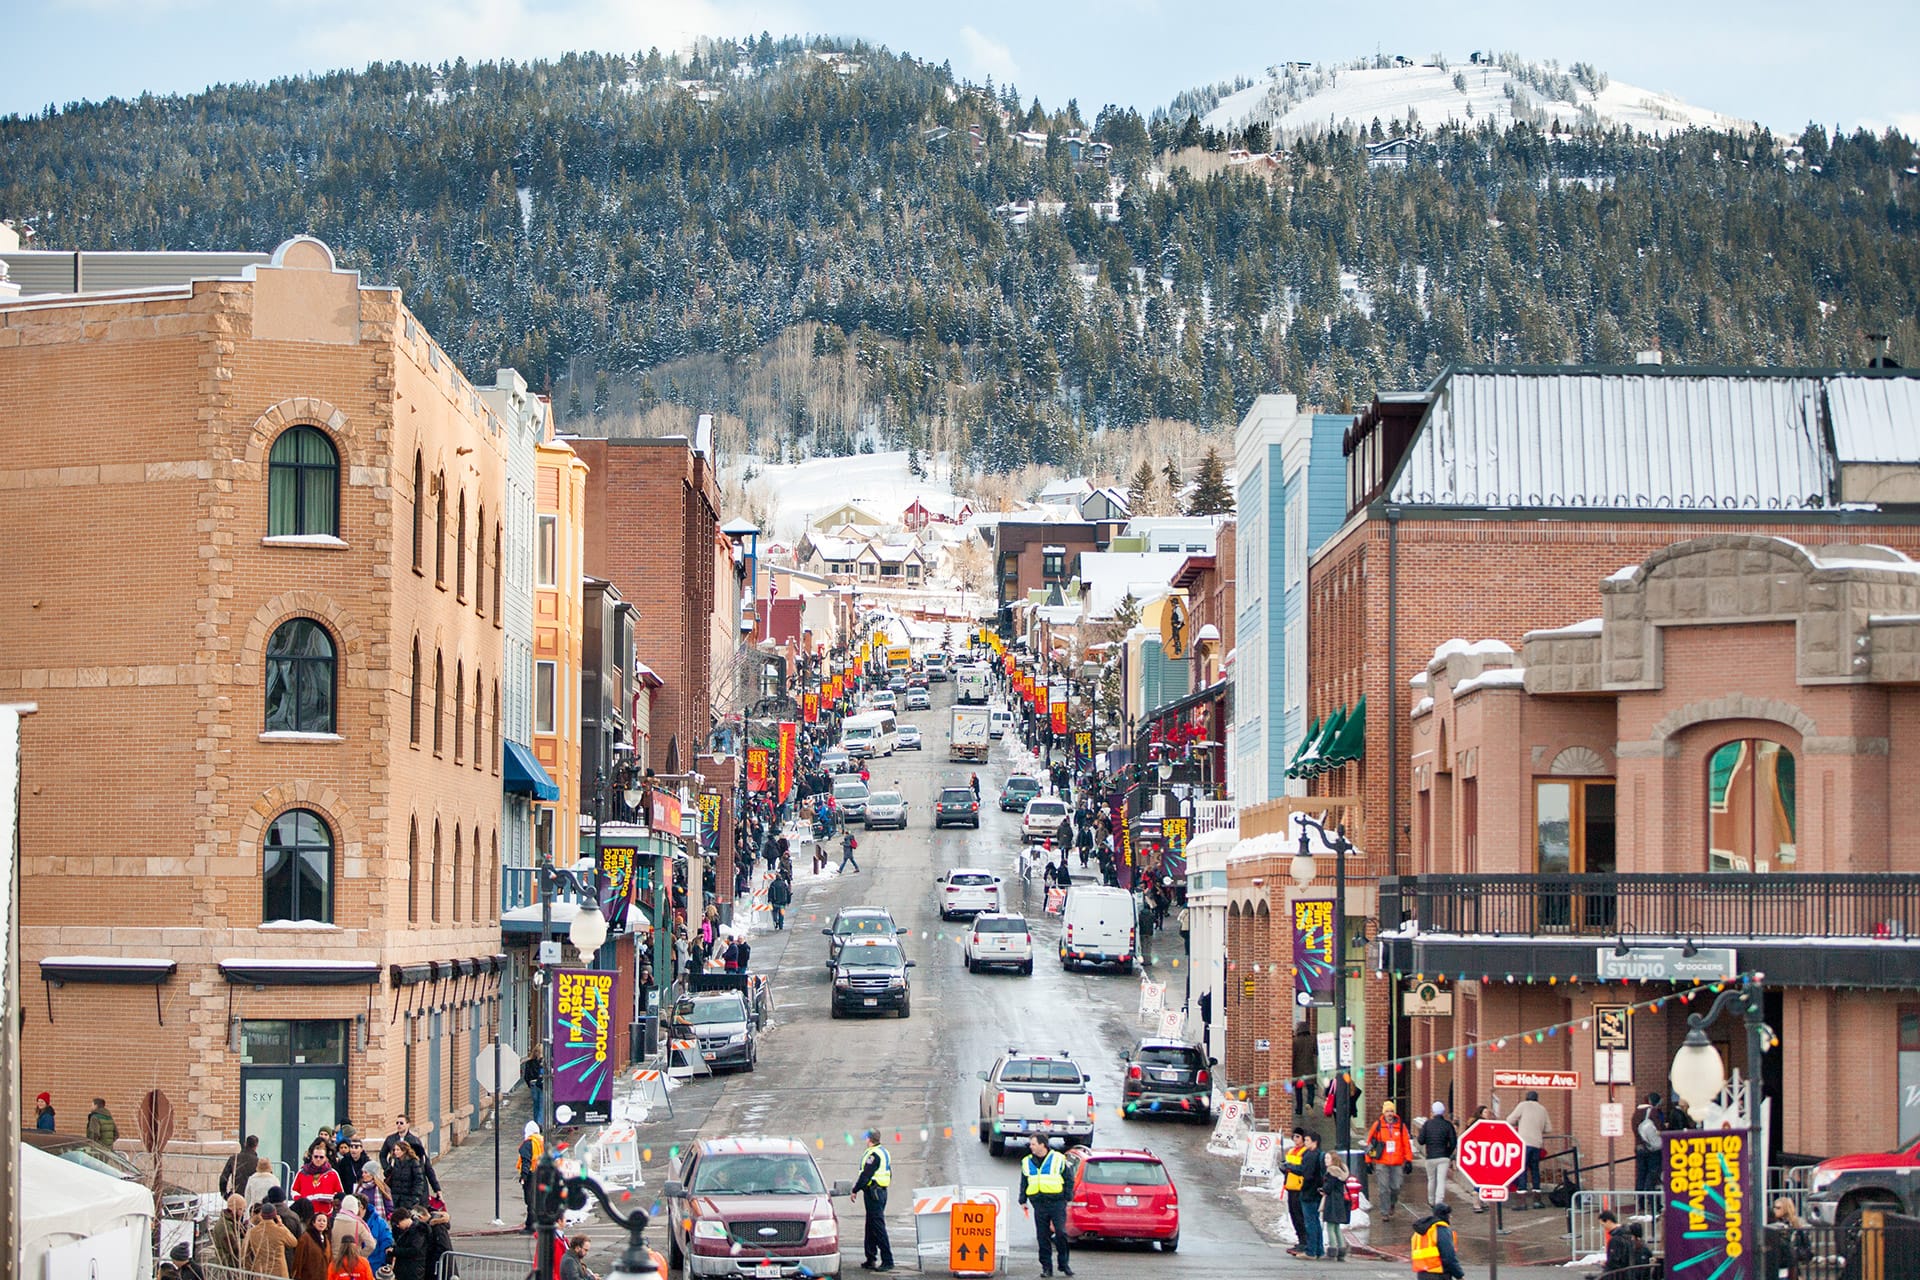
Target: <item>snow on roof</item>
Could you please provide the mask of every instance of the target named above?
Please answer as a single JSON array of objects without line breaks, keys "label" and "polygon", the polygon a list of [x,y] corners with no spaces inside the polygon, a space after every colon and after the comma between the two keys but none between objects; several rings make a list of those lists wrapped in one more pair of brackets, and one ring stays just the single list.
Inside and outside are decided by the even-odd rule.
[{"label": "snow on roof", "polygon": [[1039,501],[1046,502],[1050,499],[1069,499],[1077,501],[1094,491],[1091,482],[1083,476],[1052,481],[1042,488],[1037,496]]},{"label": "snow on roof", "polygon": [[1080,578],[1088,603],[1088,617],[1110,618],[1129,591],[1142,603],[1166,593],[1172,576],[1186,560],[1185,552],[1084,552],[1079,556]]},{"label": "snow on roof", "polygon": [[863,543],[858,543],[852,539],[827,535],[819,535],[810,540],[816,556],[821,560],[832,561],[850,561],[854,559]]},{"label": "snow on roof", "polygon": [[1591,618],[1558,628],[1538,629],[1527,632],[1525,636],[1526,640],[1593,636],[1601,634],[1603,630],[1603,618]]},{"label": "snow on roof", "polygon": [[161,969],[173,967],[178,962],[173,959],[86,955],[43,956],[38,963],[45,965],[72,968],[146,968]]},{"label": "snow on roof", "polygon": [[347,971],[360,971],[379,968],[378,961],[309,959],[299,958],[264,958],[243,957],[222,959],[219,963],[221,967],[232,970],[259,970],[264,971],[329,969]]},{"label": "snow on roof", "polygon": [[728,480],[737,482],[747,465],[754,469],[753,487],[765,484],[769,499],[765,533],[795,540],[808,528],[810,514],[826,513],[850,499],[870,511],[901,512],[917,497],[951,498],[951,485],[945,481],[912,476],[904,450],[846,456],[820,457],[796,463],[774,464],[747,457],[729,465]]},{"label": "snow on roof", "polygon": [[1837,457],[1841,462],[1906,463],[1920,462],[1920,381],[1910,377],[1834,377],[1826,388]]},{"label": "snow on roof", "polygon": [[1525,670],[1518,667],[1502,667],[1487,670],[1462,682],[1452,690],[1455,699],[1481,688],[1492,687],[1518,687],[1524,685]]},{"label": "snow on roof", "polygon": [[1435,703],[1431,696],[1426,696],[1418,700],[1414,705],[1409,714],[1411,719],[1420,718],[1428,714],[1433,710]]}]

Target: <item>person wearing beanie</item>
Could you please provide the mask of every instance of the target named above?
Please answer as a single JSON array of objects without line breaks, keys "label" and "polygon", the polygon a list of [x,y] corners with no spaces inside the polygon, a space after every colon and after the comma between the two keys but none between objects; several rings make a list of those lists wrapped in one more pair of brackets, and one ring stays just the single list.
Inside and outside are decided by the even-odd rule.
[{"label": "person wearing beanie", "polygon": [[1448,1178],[1457,1149],[1458,1132],[1448,1117],[1445,1102],[1436,1099],[1431,1105],[1431,1114],[1421,1125],[1416,1138],[1423,1150],[1429,1206],[1446,1203]]},{"label": "person wearing beanie", "polygon": [[270,1202],[256,1209],[256,1217],[244,1240],[242,1266],[247,1273],[274,1277],[288,1277],[290,1253],[297,1246],[297,1238],[280,1219],[276,1205]]},{"label": "person wearing beanie", "polygon": [[341,1199],[332,1223],[330,1235],[331,1251],[337,1256],[343,1243],[351,1240],[362,1259],[370,1254],[375,1246],[375,1238],[365,1219],[365,1210],[360,1200],[352,1194],[346,1194]]},{"label": "person wearing beanie", "polygon": [[544,1138],[537,1123],[529,1120],[523,1130],[523,1138],[517,1151],[516,1166],[526,1207],[526,1215],[522,1233],[531,1234],[534,1229],[534,1185],[535,1173],[545,1151]]},{"label": "person wearing beanie", "polygon": [[1393,1102],[1387,1101],[1382,1104],[1381,1114],[1369,1128],[1366,1137],[1366,1154],[1368,1162],[1377,1170],[1381,1179],[1376,1201],[1384,1205],[1382,1219],[1391,1219],[1395,1213],[1401,1188],[1404,1184],[1407,1167],[1412,1158],[1412,1138],[1407,1126],[1401,1119]]},{"label": "person wearing beanie", "polygon": [[56,1130],[55,1112],[49,1092],[41,1092],[35,1098],[36,1113],[35,1126],[36,1130],[51,1132]]},{"label": "person wearing beanie", "polygon": [[210,1229],[210,1236],[219,1265],[233,1269],[241,1269],[245,1238],[249,1225],[248,1206],[243,1196],[234,1194],[227,1197],[225,1208]]},{"label": "person wearing beanie", "polygon": [[1448,1206],[1443,1203],[1432,1206],[1429,1215],[1414,1222],[1411,1244],[1411,1262],[1414,1275],[1439,1275],[1458,1280],[1464,1280],[1465,1273],[1456,1250]]}]

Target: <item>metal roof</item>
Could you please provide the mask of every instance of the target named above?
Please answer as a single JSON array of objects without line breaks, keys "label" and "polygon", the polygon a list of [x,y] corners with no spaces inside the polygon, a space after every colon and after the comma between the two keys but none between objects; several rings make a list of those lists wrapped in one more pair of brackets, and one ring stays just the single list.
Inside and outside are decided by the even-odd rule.
[{"label": "metal roof", "polygon": [[1913,463],[1920,460],[1920,378],[1870,376],[1866,377],[1835,377],[1826,384],[1836,454],[1840,463]]},{"label": "metal roof", "polygon": [[1460,370],[1442,377],[1433,389],[1434,400],[1389,489],[1391,501],[1437,506],[1807,510],[1831,505],[1837,467],[1823,426],[1823,393],[1828,382],[1852,381],[1808,371],[1767,373],[1589,370]]}]

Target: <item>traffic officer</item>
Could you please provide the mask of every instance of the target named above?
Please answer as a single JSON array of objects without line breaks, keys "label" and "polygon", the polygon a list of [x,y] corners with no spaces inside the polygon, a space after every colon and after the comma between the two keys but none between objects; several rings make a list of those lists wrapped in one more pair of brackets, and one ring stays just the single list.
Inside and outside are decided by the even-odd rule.
[{"label": "traffic officer", "polygon": [[1060,1273],[1068,1277],[1075,1275],[1069,1264],[1068,1240],[1066,1233],[1066,1212],[1068,1196],[1068,1163],[1059,1150],[1049,1150],[1047,1141],[1037,1134],[1029,1138],[1029,1153],[1021,1162],[1022,1179],[1018,1198],[1022,1205],[1030,1205],[1035,1226],[1042,1277],[1054,1275],[1054,1256],[1057,1251]]},{"label": "traffic officer", "polygon": [[865,1227],[863,1269],[884,1272],[894,1269],[894,1261],[885,1220],[885,1213],[891,1177],[891,1161],[889,1152],[881,1145],[879,1131],[870,1130],[864,1135],[867,1143],[860,1172],[853,1188],[853,1195],[864,1197]]},{"label": "traffic officer", "polygon": [[1435,1275],[1461,1280],[1466,1275],[1456,1252],[1453,1232],[1449,1220],[1449,1207],[1442,1203],[1432,1206],[1428,1215],[1414,1223],[1411,1244],[1411,1264],[1414,1276]]}]

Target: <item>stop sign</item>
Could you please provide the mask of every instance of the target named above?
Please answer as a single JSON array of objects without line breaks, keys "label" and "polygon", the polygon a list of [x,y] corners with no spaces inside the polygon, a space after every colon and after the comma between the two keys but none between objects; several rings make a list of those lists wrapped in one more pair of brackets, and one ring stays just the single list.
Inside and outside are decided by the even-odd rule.
[{"label": "stop sign", "polygon": [[1507,1187],[1525,1168],[1525,1147],[1515,1129],[1502,1119],[1483,1119],[1471,1124],[1460,1137],[1458,1165],[1461,1172],[1476,1188]]}]

